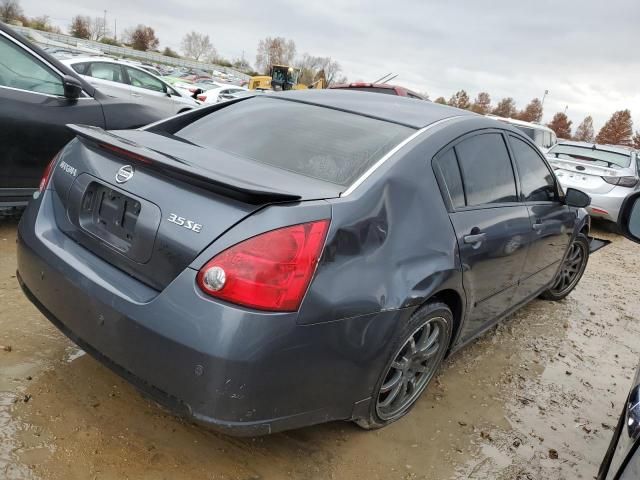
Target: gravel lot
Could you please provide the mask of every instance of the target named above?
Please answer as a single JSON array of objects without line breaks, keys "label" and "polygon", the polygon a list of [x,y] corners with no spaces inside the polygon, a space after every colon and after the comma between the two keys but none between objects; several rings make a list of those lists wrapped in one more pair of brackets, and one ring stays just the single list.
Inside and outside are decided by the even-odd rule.
[{"label": "gravel lot", "polygon": [[140,396],[133,388],[79,350],[59,332],[24,298],[15,278],[15,221],[0,219],[0,479],[222,479],[237,480],[294,478],[313,479],[550,479],[594,478],[639,359],[640,311],[636,287],[640,279],[640,246],[599,230],[594,232],[599,238],[609,238],[614,242],[593,255],[579,287],[561,303],[535,301],[451,358],[409,416],[381,431],[365,432],[348,423],[335,423],[254,439],[237,439],[215,434],[182,422]]}]

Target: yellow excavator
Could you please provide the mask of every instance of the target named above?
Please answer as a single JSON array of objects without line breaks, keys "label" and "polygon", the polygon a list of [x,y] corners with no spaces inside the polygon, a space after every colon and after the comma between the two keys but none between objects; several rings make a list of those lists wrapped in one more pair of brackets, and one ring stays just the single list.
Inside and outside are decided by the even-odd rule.
[{"label": "yellow excavator", "polygon": [[295,67],[283,65],[273,65],[270,70],[270,75],[255,76],[250,78],[248,86],[249,90],[272,90],[276,91],[309,89],[310,88],[318,89],[326,88],[326,81],[324,71],[320,71],[312,83],[308,85],[299,83],[300,69]]}]

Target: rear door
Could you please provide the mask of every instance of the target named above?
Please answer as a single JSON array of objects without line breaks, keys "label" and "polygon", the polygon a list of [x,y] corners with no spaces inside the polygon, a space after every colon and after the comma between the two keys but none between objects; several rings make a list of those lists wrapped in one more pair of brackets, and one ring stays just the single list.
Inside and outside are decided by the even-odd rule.
[{"label": "rear door", "polygon": [[167,87],[163,82],[142,70],[127,66],[125,67],[131,86],[132,95],[137,103],[147,104],[169,116],[175,114],[179,110],[179,106],[172,101],[167,91]]},{"label": "rear door", "polygon": [[0,31],[0,202],[12,202],[19,197],[28,196],[37,186],[45,166],[62,147],[74,137],[66,127],[67,122],[104,126],[104,119],[101,104],[87,95],[75,100],[65,98],[61,73],[27,46]]},{"label": "rear door", "polygon": [[131,89],[126,80],[122,66],[116,63],[104,62],[91,62],[84,68],[84,74],[88,82],[102,92],[108,95],[120,98],[131,99]]},{"label": "rear door", "polygon": [[515,294],[526,256],[528,235],[531,229],[527,207],[519,202],[513,166],[510,159],[504,137],[499,131],[482,131],[465,137],[446,151],[436,159],[436,169],[450,199],[450,217],[456,234],[463,271],[463,282],[467,298],[468,317],[462,334],[463,338],[469,338],[514,305]]},{"label": "rear door", "polygon": [[521,186],[521,198],[526,204],[531,224],[530,245],[524,267],[517,297],[521,300],[538,292],[552,281],[565,252],[573,232],[576,219],[575,211],[561,201],[555,178],[549,167],[535,148],[522,139],[509,134],[509,141],[512,153],[515,159]]}]

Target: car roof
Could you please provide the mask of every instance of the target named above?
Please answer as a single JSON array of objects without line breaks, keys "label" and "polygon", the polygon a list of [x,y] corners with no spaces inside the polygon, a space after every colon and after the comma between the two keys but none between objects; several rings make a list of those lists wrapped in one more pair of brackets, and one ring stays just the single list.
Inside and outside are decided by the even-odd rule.
[{"label": "car roof", "polygon": [[382,95],[378,93],[358,91],[351,91],[347,89],[311,89],[307,90],[295,90],[277,93],[269,98],[277,98],[326,107],[384,120],[418,129],[440,120],[457,116],[482,117],[469,111],[424,101],[418,101],[406,97],[391,95]]},{"label": "car roof", "polygon": [[572,141],[564,140],[557,143],[557,145],[563,145],[576,146],[595,150],[608,151],[613,153],[617,153],[625,155],[632,155],[636,150],[632,147],[619,146],[615,145],[602,144],[590,143],[590,142]]}]

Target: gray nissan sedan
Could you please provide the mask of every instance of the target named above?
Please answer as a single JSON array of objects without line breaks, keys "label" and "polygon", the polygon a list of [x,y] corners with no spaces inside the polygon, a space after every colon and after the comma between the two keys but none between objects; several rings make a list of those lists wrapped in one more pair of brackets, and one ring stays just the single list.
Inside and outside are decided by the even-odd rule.
[{"label": "gray nissan sedan", "polygon": [[19,225],[18,279],[27,296],[55,325],[82,348],[163,405],[192,420],[235,435],[258,435],[334,420],[353,420],[366,429],[381,427],[406,415],[434,376],[444,357],[487,330],[497,321],[538,296],[554,301],[565,297],[579,282],[589,259],[587,195],[574,189],[563,191],[541,152],[520,130],[468,112],[431,103],[373,93],[325,90],[246,97],[188,112],[137,130],[106,131],[95,127],[71,125],[77,137],[54,157]]}]

